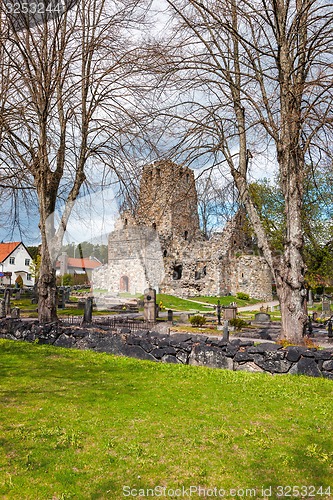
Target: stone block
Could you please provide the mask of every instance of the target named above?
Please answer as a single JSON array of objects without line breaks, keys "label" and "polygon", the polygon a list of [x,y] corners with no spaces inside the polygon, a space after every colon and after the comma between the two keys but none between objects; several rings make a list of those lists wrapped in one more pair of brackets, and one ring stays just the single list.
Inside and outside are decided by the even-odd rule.
[{"label": "stone block", "polygon": [[233,370],[233,360],[227,357],[219,348],[201,345],[194,345],[191,353],[189,357],[189,364],[191,365],[200,366],[198,365],[204,366],[220,368]]},{"label": "stone block", "polygon": [[162,356],[169,355],[176,355],[176,351],[173,347],[169,346],[165,347],[159,348],[156,348],[151,351],[151,356],[152,354],[155,358],[160,359],[164,357]]},{"label": "stone block", "polygon": [[301,355],[301,350],[296,346],[288,346],[286,349],[287,355],[286,353],[286,358],[287,360],[292,362],[296,362],[300,359]]},{"label": "stone block", "polygon": [[323,370],[328,371],[333,371],[333,360],[325,360],[323,363]]},{"label": "stone block", "polygon": [[257,373],[261,372],[262,373],[265,371],[253,362],[246,362],[244,363],[234,363],[234,370],[237,371],[245,371],[254,373],[258,372]]},{"label": "stone block", "polygon": [[252,361],[254,360],[253,355],[247,354],[249,353],[245,351],[245,352],[238,351],[233,358],[235,362],[245,362]]},{"label": "stone block", "polygon": [[296,365],[295,365],[290,369],[289,373],[292,374],[304,375],[316,377],[321,377],[322,373],[319,369],[317,364],[314,359],[308,358],[301,358]]},{"label": "stone block", "polygon": [[72,337],[68,336],[65,334],[61,334],[54,343],[55,346],[60,347],[69,348],[73,347],[75,343],[75,339]]},{"label": "stone block", "polygon": [[280,353],[266,352],[268,353],[258,354],[254,355],[254,360],[255,364],[262,368],[266,371],[273,373],[287,373],[292,366],[292,362],[291,362],[283,358],[285,353]]},{"label": "stone block", "polygon": [[147,360],[156,362],[157,360],[155,357],[143,350],[141,346],[127,346],[125,345],[122,350],[122,354],[129,357],[132,357],[143,360]]}]

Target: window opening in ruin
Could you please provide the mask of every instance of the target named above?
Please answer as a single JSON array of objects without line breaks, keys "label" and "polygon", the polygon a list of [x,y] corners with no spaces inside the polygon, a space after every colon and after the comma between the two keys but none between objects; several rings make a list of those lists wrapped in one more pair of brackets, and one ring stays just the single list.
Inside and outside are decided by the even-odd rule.
[{"label": "window opening in ruin", "polygon": [[163,257],[167,257],[167,250],[164,250],[163,255]]},{"label": "window opening in ruin", "polygon": [[189,183],[189,175],[187,172],[186,177],[186,182]]},{"label": "window opening in ruin", "polygon": [[128,276],[122,276],[120,279],[120,292],[129,292],[129,280]]},{"label": "window opening in ruin", "polygon": [[204,266],[202,272],[205,277],[207,273],[207,269],[206,266]]},{"label": "window opening in ruin", "polygon": [[156,230],[156,223],[153,223],[152,226],[153,230]]},{"label": "window opening in ruin", "polygon": [[199,280],[201,277],[201,273],[199,271],[195,271],[195,280]]},{"label": "window opening in ruin", "polygon": [[173,280],[180,280],[182,276],[183,266],[181,265],[175,265],[173,269]]},{"label": "window opening in ruin", "polygon": [[188,238],[188,231],[185,231],[184,234],[184,239],[187,240]]},{"label": "window opening in ruin", "polygon": [[124,226],[127,226],[128,224],[128,220],[126,217],[124,221]]}]

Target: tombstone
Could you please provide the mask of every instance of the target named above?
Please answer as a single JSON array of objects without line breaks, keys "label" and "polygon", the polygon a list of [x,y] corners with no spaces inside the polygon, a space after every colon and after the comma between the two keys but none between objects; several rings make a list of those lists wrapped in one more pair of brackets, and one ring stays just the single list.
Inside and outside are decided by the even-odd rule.
[{"label": "tombstone", "polygon": [[21,289],[20,289],[16,291],[15,296],[15,300],[20,300],[21,298]]},{"label": "tombstone", "polygon": [[226,306],[223,310],[224,313],[223,318],[224,320],[228,320],[235,319],[237,314],[237,307],[231,306],[227,307]]},{"label": "tombstone", "polygon": [[58,308],[64,309],[65,307],[65,293],[64,289],[59,289],[58,292]]},{"label": "tombstone", "polygon": [[313,306],[313,296],[311,288],[308,291],[308,306],[311,307]]},{"label": "tombstone", "polygon": [[333,338],[333,334],[332,321],[332,317],[331,317],[328,322],[327,324],[328,328],[328,336],[329,338]]},{"label": "tombstone", "polygon": [[218,300],[217,303],[217,311],[218,325],[221,325],[221,309],[220,300]]},{"label": "tombstone", "polygon": [[6,315],[10,315],[11,311],[10,299],[11,295],[11,291],[8,287],[7,289],[6,287],[4,295],[5,307],[5,311]]},{"label": "tombstone", "polygon": [[167,321],[171,323],[173,322],[173,310],[168,310],[167,315],[168,313],[167,319],[168,317]]},{"label": "tombstone", "polygon": [[185,313],[183,313],[179,315],[179,323],[185,324],[189,322],[189,315]]},{"label": "tombstone", "polygon": [[0,318],[5,318],[6,316],[6,310],[5,301],[4,299],[0,299]]},{"label": "tombstone", "polygon": [[263,323],[270,322],[271,319],[270,314],[262,312],[259,313],[257,313],[256,312],[254,321],[257,323]]},{"label": "tombstone", "polygon": [[20,319],[20,308],[18,307],[13,307],[11,310],[11,318],[14,319]]},{"label": "tombstone", "polygon": [[229,340],[229,330],[228,326],[229,324],[228,320],[226,320],[224,321],[223,332],[223,341],[224,341],[228,342]]},{"label": "tombstone", "polygon": [[83,322],[86,323],[91,323],[92,321],[93,300],[93,297],[87,297],[86,302],[85,300],[84,311]]},{"label": "tombstone", "polygon": [[322,313],[325,314],[329,314],[331,312],[330,307],[330,301],[324,300],[322,302]]},{"label": "tombstone", "polygon": [[144,317],[145,321],[152,322],[156,322],[156,292],[153,288],[149,288],[145,290],[144,295]]}]

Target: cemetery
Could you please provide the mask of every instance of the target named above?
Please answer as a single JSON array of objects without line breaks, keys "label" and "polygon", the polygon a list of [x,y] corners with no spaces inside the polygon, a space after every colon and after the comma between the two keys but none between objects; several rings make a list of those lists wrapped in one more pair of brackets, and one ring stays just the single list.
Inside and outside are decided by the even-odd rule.
[{"label": "cemetery", "polygon": [[[309,317],[304,346],[285,345],[278,343],[279,323],[271,320],[271,314],[268,307],[260,306],[260,312],[252,312],[252,321],[245,321],[237,318],[237,302],[232,302],[228,305],[221,305],[219,299],[210,311],[195,313],[178,312],[171,309],[161,312],[156,299],[156,290],[147,288],[142,300],[130,301],[128,306],[114,307],[112,316],[107,310],[93,317],[93,311],[96,306],[96,300],[88,293],[78,303],[82,309],[82,315],[65,315],[57,324],[41,325],[36,320],[20,318],[20,308],[15,306],[17,292],[11,301],[11,289],[6,289],[0,303],[0,338],[32,342],[82,350],[92,350],[157,362],[211,367],[237,371],[264,372],[271,374],[300,374],[333,379],[333,339],[330,302],[323,299],[320,306],[322,310],[320,316],[326,320],[326,325],[317,321],[318,312]],[[63,309],[70,300],[71,287],[64,287],[59,290],[58,310]],[[203,321],[191,321],[197,318]],[[21,298],[20,291],[17,299]]]}]

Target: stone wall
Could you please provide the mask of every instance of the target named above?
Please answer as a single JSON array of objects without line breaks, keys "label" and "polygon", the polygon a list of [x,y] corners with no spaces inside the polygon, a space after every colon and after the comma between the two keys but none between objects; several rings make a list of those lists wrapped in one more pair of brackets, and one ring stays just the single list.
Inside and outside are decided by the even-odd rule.
[{"label": "stone wall", "polygon": [[36,322],[27,322],[9,319],[0,321],[0,338],[48,344],[61,347],[93,350],[97,352],[105,352],[116,355],[122,355],[157,362],[202,366],[240,371],[257,372],[271,374],[299,374],[317,377],[324,377],[333,380],[333,348],[321,350],[311,348],[291,346],[284,349],[280,345],[272,343],[263,343],[256,345],[251,341],[242,341],[237,339],[226,342],[215,338],[187,333],[179,333],[170,335],[146,330],[132,334],[128,328],[121,328],[111,331],[107,327],[90,328],[72,327],[68,328],[57,325],[53,325],[42,327]]}]

